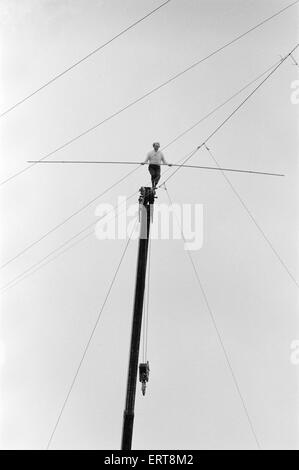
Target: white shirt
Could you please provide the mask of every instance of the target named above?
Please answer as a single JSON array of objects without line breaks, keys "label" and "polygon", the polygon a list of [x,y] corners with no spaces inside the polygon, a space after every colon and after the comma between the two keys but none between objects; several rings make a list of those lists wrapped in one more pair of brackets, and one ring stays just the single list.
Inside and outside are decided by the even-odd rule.
[{"label": "white shirt", "polygon": [[162,152],[158,150],[157,153],[155,150],[151,150],[153,151],[148,152],[147,157],[144,163],[150,162],[148,163],[156,165],[161,165],[161,163],[167,164],[164,156]]}]

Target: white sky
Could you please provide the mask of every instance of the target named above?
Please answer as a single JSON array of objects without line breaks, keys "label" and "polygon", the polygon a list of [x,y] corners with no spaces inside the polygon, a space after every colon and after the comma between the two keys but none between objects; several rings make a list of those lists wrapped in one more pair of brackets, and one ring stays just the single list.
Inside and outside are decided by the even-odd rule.
[{"label": "white sky", "polygon": [[[182,169],[167,185],[174,203],[203,203],[205,212],[204,247],[193,256],[262,449],[298,449],[298,368],[290,363],[290,343],[299,336],[296,314],[298,290],[236,198],[220,173]],[[41,157],[291,2],[286,0],[173,0],[170,4],[1,119],[1,173],[4,178],[25,167],[28,160]],[[153,241],[149,336],[150,381],[145,399],[137,386],[134,449],[255,449],[255,443],[205,304],[181,241]],[[2,297],[2,338],[5,348],[5,360],[1,373],[2,417],[1,447],[7,449],[38,449],[45,448],[124,247],[125,241],[98,241],[93,235],[9,290]],[[298,40],[298,8],[289,10],[56,155],[55,159],[142,161],[154,140],[159,140],[163,146],[291,50]],[[222,166],[285,173],[285,179],[231,173],[227,175],[291,272],[298,279],[297,107],[291,103],[291,86],[299,70],[288,60],[242,109],[208,144]],[[0,0],[1,28],[1,112],[163,2],[148,0]],[[120,447],[134,290],[137,242],[132,242],[53,440],[52,449],[116,449]],[[2,259],[4,263],[132,169],[124,166],[38,165],[1,187]],[[97,202],[2,270],[2,286],[11,280],[94,220]],[[174,163],[202,142],[247,94],[248,90],[165,151],[166,158]],[[145,167],[103,197],[100,202],[116,204],[118,195],[129,195],[150,180]],[[191,164],[214,164],[203,149],[192,159]],[[157,204],[167,202],[166,193],[160,192]]]}]

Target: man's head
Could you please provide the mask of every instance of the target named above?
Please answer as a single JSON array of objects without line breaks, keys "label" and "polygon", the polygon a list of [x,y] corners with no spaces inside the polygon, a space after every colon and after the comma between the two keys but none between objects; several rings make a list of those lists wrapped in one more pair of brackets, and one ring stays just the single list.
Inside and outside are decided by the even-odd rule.
[{"label": "man's head", "polygon": [[157,151],[158,151],[158,150],[160,147],[160,143],[158,142],[154,142],[153,145],[154,150]]}]

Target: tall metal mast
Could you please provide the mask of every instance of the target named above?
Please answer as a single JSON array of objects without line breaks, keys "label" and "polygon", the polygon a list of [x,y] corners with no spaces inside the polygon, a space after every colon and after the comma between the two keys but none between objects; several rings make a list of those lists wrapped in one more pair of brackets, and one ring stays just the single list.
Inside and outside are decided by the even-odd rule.
[{"label": "tall metal mast", "polygon": [[140,203],[140,230],[138,254],[135,290],[135,295],[133,315],[128,373],[126,398],[125,407],[123,418],[123,429],[121,450],[131,450],[133,429],[136,388],[141,330],[144,296],[146,274],[150,227],[155,196],[154,189],[147,187],[142,187],[140,190],[139,205]]}]

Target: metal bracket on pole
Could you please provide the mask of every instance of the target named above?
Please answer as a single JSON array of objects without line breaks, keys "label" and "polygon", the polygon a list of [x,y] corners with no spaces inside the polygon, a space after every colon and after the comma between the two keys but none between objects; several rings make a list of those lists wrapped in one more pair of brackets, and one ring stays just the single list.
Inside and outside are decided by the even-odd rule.
[{"label": "metal bracket on pole", "polygon": [[142,384],[142,393],[144,397],[146,390],[146,385],[149,380],[149,374],[150,370],[149,365],[149,361],[145,362],[147,363],[140,363],[139,366],[139,380]]},{"label": "metal bracket on pole", "polygon": [[298,62],[296,60],[291,53],[290,56],[293,62],[293,65],[299,66]]}]

